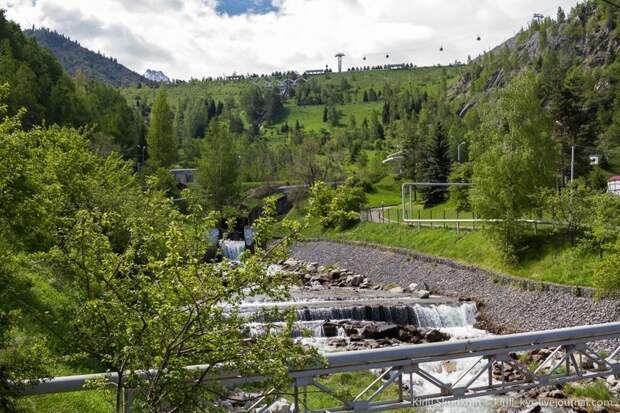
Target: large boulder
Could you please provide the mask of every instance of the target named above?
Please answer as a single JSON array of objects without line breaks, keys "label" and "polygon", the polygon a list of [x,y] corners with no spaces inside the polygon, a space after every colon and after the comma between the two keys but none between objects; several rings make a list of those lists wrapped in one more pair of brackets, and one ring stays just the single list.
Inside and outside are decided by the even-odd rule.
[{"label": "large boulder", "polygon": [[397,325],[393,324],[379,324],[381,325],[373,324],[369,324],[362,329],[362,334],[365,338],[370,339],[398,338],[400,329]]},{"label": "large boulder", "polygon": [[354,275],[349,275],[346,280],[346,284],[349,286],[353,287],[357,287],[361,285],[363,283],[364,279],[365,278],[361,275],[358,274]]},{"label": "large boulder", "polygon": [[328,322],[323,323],[322,328],[322,332],[324,337],[337,337],[338,335],[338,325],[328,321]]},{"label": "large boulder", "polygon": [[430,343],[446,341],[450,338],[448,335],[438,330],[434,329],[430,329],[424,333],[424,340],[425,340]]}]

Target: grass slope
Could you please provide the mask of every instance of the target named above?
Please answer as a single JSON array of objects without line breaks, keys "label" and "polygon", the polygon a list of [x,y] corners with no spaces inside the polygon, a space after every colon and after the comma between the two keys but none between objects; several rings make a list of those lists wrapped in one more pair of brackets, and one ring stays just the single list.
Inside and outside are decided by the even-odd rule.
[{"label": "grass slope", "polygon": [[[449,86],[455,82],[464,66],[447,66],[445,67],[425,67],[406,70],[354,72],[334,73],[312,77],[312,80],[322,86],[330,84],[338,85],[345,79],[350,85],[350,102],[337,107],[343,114],[339,127],[346,127],[349,120],[349,115],[354,115],[358,125],[375,110],[380,111],[382,107],[382,101],[363,103],[363,91],[373,88],[378,92],[382,91],[385,84],[404,86],[414,89],[425,90],[429,93],[435,91],[440,87],[442,77],[444,73]],[[209,81],[193,80],[185,84],[175,85],[161,85],[166,89],[169,101],[173,107],[178,107],[180,101],[211,97],[219,101],[225,102],[231,99],[238,105],[241,94],[243,90],[254,84],[262,85],[266,82],[261,79],[247,79],[238,81]],[[297,106],[294,99],[290,99],[285,102],[285,110],[274,126],[278,126],[286,122],[293,127],[298,119],[307,130],[334,129],[322,121],[324,105]],[[137,99],[150,105],[154,102],[158,89],[150,87],[140,87],[134,86],[121,90],[130,103]]]},{"label": "grass slope", "polygon": [[[482,231],[462,232],[458,234],[453,230],[418,228],[409,226],[392,224],[393,225],[363,222],[348,230],[323,230],[317,221],[312,221],[302,236],[307,239],[314,238],[359,241],[407,249],[429,255],[448,258],[464,264],[473,265],[490,271],[542,281],[568,285],[592,287],[592,268],[597,256],[584,253],[561,238],[549,234],[531,235],[521,262],[517,265],[506,265],[486,233]],[[290,218],[297,219],[303,217],[305,212],[302,207],[291,211]]]}]

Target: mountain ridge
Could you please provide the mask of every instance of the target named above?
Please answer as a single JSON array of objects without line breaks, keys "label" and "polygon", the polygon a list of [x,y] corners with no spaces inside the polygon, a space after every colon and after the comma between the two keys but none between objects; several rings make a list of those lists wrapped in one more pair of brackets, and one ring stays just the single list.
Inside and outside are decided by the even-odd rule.
[{"label": "mountain ridge", "polygon": [[119,63],[116,58],[108,57],[84,47],[78,42],[64,35],[46,28],[34,28],[24,30],[24,34],[28,37],[34,38],[41,46],[46,48],[54,54],[63,67],[69,74],[74,75],[79,71],[83,73],[87,78],[103,81],[113,86],[120,87],[125,87],[140,84],[149,84],[151,81]]}]

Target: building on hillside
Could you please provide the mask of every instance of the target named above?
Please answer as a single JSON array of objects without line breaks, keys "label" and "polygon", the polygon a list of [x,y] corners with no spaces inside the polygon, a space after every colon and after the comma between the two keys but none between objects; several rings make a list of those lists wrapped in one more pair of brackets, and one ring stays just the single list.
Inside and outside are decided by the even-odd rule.
[{"label": "building on hillside", "polygon": [[620,196],[620,176],[614,176],[609,179],[608,184],[608,192],[612,194]]},{"label": "building on hillside", "polygon": [[320,69],[316,70],[308,70],[304,72],[304,76],[320,75],[325,74],[326,71],[323,69]]},{"label": "building on hillside", "polygon": [[180,187],[186,187],[194,181],[197,169],[171,169],[170,172],[176,179]]},{"label": "building on hillside", "polygon": [[398,70],[405,69],[407,68],[405,64],[401,63],[402,64],[389,64],[385,65],[385,68],[388,70]]}]

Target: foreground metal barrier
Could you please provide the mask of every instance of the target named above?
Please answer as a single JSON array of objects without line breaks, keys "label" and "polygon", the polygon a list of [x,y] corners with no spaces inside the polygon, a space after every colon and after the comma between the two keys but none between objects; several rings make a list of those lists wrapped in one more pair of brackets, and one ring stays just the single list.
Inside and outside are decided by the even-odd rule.
[{"label": "foreground metal barrier", "polygon": [[[334,400],[334,406],[328,409],[313,410],[321,412],[370,412],[399,409],[492,395],[618,374],[620,370],[618,339],[620,339],[620,323],[606,324],[502,336],[496,336],[470,340],[396,347],[364,351],[333,353],[325,355],[326,362],[324,366],[289,373],[292,381],[294,412],[311,412],[308,399],[309,389],[330,395]],[[321,382],[324,377],[340,373],[367,371],[371,370],[377,374],[377,379],[353,398],[345,398]],[[26,388],[25,395],[44,394],[84,390],[83,386],[90,380],[106,377],[113,383],[115,375],[84,375],[50,379]],[[445,382],[428,368],[428,363],[463,359],[476,358],[469,369],[451,382]],[[259,377],[228,376],[213,378],[230,387],[246,383],[264,381]],[[535,366],[521,359],[516,355],[551,348],[548,355]],[[251,411],[264,412],[278,395],[269,392],[265,397],[246,408]],[[414,379],[431,385],[432,391],[419,391],[423,388],[415,385]],[[617,348],[607,356],[596,352],[596,348]],[[396,396],[391,400],[382,400],[388,393],[388,389]],[[207,366],[193,366],[188,369],[204,370]],[[513,373],[509,378],[504,372],[508,367]]]}]

